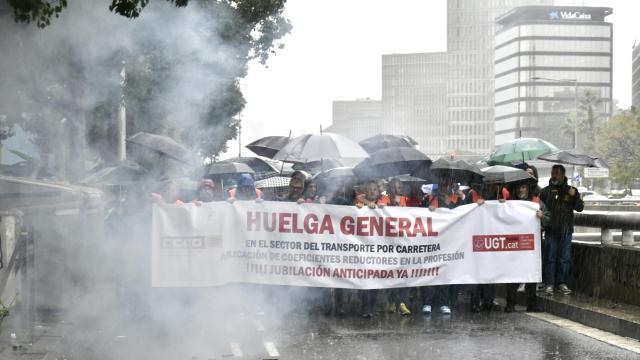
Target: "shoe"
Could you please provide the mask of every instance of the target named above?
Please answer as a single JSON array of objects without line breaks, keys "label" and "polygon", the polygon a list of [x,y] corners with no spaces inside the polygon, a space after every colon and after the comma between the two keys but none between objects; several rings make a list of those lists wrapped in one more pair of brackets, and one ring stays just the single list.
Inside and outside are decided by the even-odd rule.
[{"label": "shoe", "polygon": [[388,313],[396,313],[397,309],[396,310],[396,305],[395,303],[391,303],[389,304],[387,309]]},{"label": "shoe", "polygon": [[363,318],[368,319],[372,317],[372,314],[368,313],[362,313],[361,316]]},{"label": "shoe", "polygon": [[471,311],[475,313],[478,313],[482,311],[482,307],[479,305],[473,304],[471,307]]},{"label": "shoe", "polygon": [[544,291],[546,287],[545,284],[541,283],[537,283],[539,284],[536,284],[536,292],[540,292]]},{"label": "shoe", "polygon": [[568,295],[571,294],[572,290],[568,288],[566,284],[561,284],[558,286],[558,290],[564,295]]},{"label": "shoe", "polygon": [[554,294],[554,290],[553,285],[547,285],[545,289],[545,291],[546,295],[551,296]]},{"label": "shoe", "polygon": [[449,306],[441,306],[440,309],[441,314],[445,315],[449,315],[451,314],[451,310]]},{"label": "shoe", "polygon": [[406,316],[410,315],[411,313],[411,312],[407,306],[403,303],[400,303],[399,307],[399,311],[401,315]]},{"label": "shoe", "polygon": [[343,316],[345,315],[345,311],[344,308],[340,307],[338,307],[336,311],[337,315],[339,316]]},{"label": "shoe", "polygon": [[432,312],[432,308],[431,305],[423,305],[422,309],[422,313],[425,314],[430,314]]},{"label": "shoe", "polygon": [[517,290],[518,293],[522,293],[525,292],[525,284],[523,283],[524,284],[520,284]]},{"label": "shoe", "polygon": [[504,309],[504,312],[507,313],[511,313],[515,312],[515,305],[513,304],[507,304]]}]

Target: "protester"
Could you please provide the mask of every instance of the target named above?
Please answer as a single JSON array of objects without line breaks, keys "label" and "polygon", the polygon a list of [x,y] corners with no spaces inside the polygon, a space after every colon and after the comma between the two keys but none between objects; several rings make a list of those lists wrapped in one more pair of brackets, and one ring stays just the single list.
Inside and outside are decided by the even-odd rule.
[{"label": "protester", "polygon": [[305,203],[318,203],[319,201],[319,197],[317,189],[317,185],[313,182],[312,181],[308,181],[305,185],[303,197]]},{"label": "protester", "polygon": [[[389,199],[386,195],[382,195],[377,182],[373,180],[364,183],[363,196],[355,199],[355,205],[359,208],[366,206],[372,209],[379,207],[383,207],[389,204]],[[362,304],[361,312],[361,316],[365,318],[370,318],[374,315],[377,293],[379,292],[375,289],[359,291]]]},{"label": "protester", "polygon": [[219,201],[223,201],[223,193],[220,187],[220,185],[215,183],[214,180],[205,178],[201,182],[197,190],[196,197],[196,202],[204,203],[208,202]]},{"label": "protester", "polygon": [[227,200],[230,202],[237,200],[262,200],[262,192],[258,189],[255,188],[253,177],[249,174],[241,174],[240,178],[237,184],[236,188],[229,190],[229,196]]},{"label": "protester", "polygon": [[[425,286],[420,288],[423,305],[421,310],[425,314],[431,314],[433,304],[440,303],[440,312],[445,315],[450,315],[457,301],[457,293],[458,289],[456,285],[440,285],[436,286]],[[438,180],[438,189],[433,193],[427,197],[423,203],[423,207],[427,207],[434,212],[438,208],[445,208],[452,209],[460,205],[464,204],[465,196],[462,192],[456,189],[456,185],[451,177],[445,176],[441,176]]]},{"label": "protester", "polygon": [[[479,312],[483,310],[490,311],[497,311],[502,310],[500,306],[495,300],[495,284],[477,284],[471,286],[471,310],[474,312]],[[477,185],[471,188],[469,198],[470,202],[482,205],[487,200],[497,200],[501,202],[507,201],[506,200],[505,196],[509,196],[509,193],[503,185],[499,184],[485,184],[481,186]]]},{"label": "protester", "polygon": [[[407,305],[409,302],[409,288],[395,288],[388,291],[388,298],[389,305],[387,310],[391,313],[396,313],[397,310],[401,315],[406,316],[410,315],[411,312]],[[398,179],[393,179],[388,183],[389,191],[389,206],[393,206],[406,207],[406,198],[403,194],[403,183]],[[396,304],[398,304],[397,309]]]},{"label": "protester", "polygon": [[[345,178],[336,179],[332,182],[323,184],[324,186],[320,188],[321,194],[318,202],[334,205],[353,205],[355,200],[354,189],[354,178],[350,177],[343,177]],[[345,313],[344,303],[345,305],[345,289],[337,288],[334,289],[326,288],[323,295],[324,303],[324,315],[330,315],[333,310],[338,316],[343,316]]]},{"label": "protester", "polygon": [[422,184],[417,182],[412,182],[410,186],[410,193],[407,197],[406,202],[406,206],[411,207],[420,207],[424,199],[424,194],[421,189]]},{"label": "protester", "polygon": [[[544,204],[538,196],[531,192],[531,181],[524,181],[520,182],[517,182],[514,187],[515,190],[511,200],[529,201],[540,204],[540,209],[536,211],[536,217],[540,220],[543,227],[548,226],[551,215]],[[539,310],[537,302],[536,287],[536,283],[526,283],[525,287],[527,312],[538,312]],[[516,296],[519,284],[507,284],[506,290],[506,300],[505,313],[515,312]]]},{"label": "protester", "polygon": [[304,186],[306,182],[310,179],[310,175],[303,171],[295,171],[292,175],[289,185],[289,193],[283,198],[279,201],[304,203],[304,193],[305,189]]},{"label": "protester", "polygon": [[553,295],[555,285],[562,294],[568,295],[572,292],[567,285],[568,277],[570,268],[572,235],[574,230],[574,211],[582,212],[584,208],[584,204],[577,189],[568,184],[564,166],[557,164],[552,167],[551,178],[548,186],[541,190],[540,198],[546,205],[551,215],[551,219],[548,225],[544,227],[545,235],[545,260],[544,273],[545,291],[547,295]]}]

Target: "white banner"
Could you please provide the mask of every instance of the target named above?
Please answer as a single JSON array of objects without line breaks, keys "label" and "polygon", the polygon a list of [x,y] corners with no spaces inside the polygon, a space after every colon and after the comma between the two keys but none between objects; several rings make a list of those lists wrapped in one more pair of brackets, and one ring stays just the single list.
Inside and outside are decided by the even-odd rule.
[{"label": "white banner", "polygon": [[176,205],[153,205],[152,285],[156,287],[199,287],[216,286],[234,282],[362,289],[454,284],[522,283],[541,281],[540,224],[535,215],[538,205],[532,202],[510,201],[503,203],[488,200],[483,206],[465,205],[452,210],[439,209],[388,207],[373,210],[365,207],[269,202],[237,201],[232,204],[224,202]]}]

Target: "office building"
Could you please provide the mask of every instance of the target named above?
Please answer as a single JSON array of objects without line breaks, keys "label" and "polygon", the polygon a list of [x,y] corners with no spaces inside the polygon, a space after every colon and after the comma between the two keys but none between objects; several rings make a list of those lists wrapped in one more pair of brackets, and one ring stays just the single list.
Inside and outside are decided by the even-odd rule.
[{"label": "office building", "polygon": [[490,153],[494,146],[494,99],[493,95],[494,85],[494,75],[493,66],[494,62],[493,45],[496,26],[496,18],[517,6],[540,4],[552,4],[552,0],[448,0],[447,5],[447,47],[448,59],[447,114],[449,127],[448,146],[450,150],[474,152],[480,154]]},{"label": "office building", "polygon": [[430,53],[400,54],[382,55],[382,115],[386,122],[386,128],[384,132],[412,136],[419,144],[420,150],[431,156],[441,154],[447,150],[446,97],[447,69],[447,54],[443,52]]},{"label": "office building", "polygon": [[612,9],[604,7],[572,7],[527,6],[516,8],[496,20],[500,28],[495,37],[495,142],[500,143],[519,137],[540,137],[562,148],[573,148],[575,140],[573,134],[563,127],[569,119],[576,116],[578,104],[592,94],[596,99],[594,106],[597,117],[610,117],[612,110],[612,24],[605,21],[605,17],[612,13]]},{"label": "office building", "polygon": [[338,133],[349,137],[358,141],[377,134],[386,132],[386,127],[382,117],[382,106],[380,100],[372,100],[368,98],[351,101],[333,101],[333,124],[325,129],[326,132]]}]

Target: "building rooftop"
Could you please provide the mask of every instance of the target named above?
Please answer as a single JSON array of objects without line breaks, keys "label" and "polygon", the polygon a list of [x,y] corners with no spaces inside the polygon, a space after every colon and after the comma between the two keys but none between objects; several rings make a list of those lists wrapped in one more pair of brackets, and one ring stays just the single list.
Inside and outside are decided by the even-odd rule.
[{"label": "building rooftop", "polygon": [[603,22],[606,16],[613,14],[613,9],[609,7],[562,6],[544,6],[538,5],[536,6],[524,6],[515,8],[496,19],[496,23],[505,26],[525,20],[531,21],[531,20],[555,22]]}]

